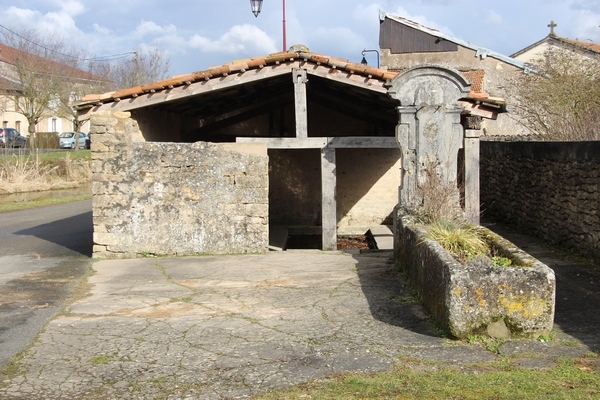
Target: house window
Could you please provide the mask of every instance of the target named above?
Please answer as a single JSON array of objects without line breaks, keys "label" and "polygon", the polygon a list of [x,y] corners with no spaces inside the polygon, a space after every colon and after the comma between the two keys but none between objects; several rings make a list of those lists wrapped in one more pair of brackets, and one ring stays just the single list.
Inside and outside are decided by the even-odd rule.
[{"label": "house window", "polygon": [[16,121],[15,125],[15,129],[20,132],[21,128],[21,121]]},{"label": "house window", "polygon": [[57,120],[55,116],[53,119],[52,117],[52,127],[51,131],[53,132],[57,132],[56,125],[56,120]]},{"label": "house window", "polygon": [[3,121],[2,126],[4,127],[2,128],[7,128],[8,126],[8,121]]}]

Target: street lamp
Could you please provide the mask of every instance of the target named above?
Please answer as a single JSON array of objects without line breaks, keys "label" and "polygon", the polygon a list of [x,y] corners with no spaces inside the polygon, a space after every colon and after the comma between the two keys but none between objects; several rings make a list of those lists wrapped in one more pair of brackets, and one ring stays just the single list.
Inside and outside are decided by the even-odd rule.
[{"label": "street lamp", "polygon": [[[282,11],[283,17],[282,21],[283,25],[283,49],[284,53],[287,49],[286,32],[286,17],[285,0],[282,0]],[[250,0],[252,11],[256,18],[261,11],[262,5],[263,0]]]},{"label": "street lamp", "polygon": [[368,63],[365,57],[365,53],[369,52],[373,52],[377,53],[377,68],[380,68],[379,59],[379,52],[376,50],[370,50],[364,49],[361,53],[363,57],[362,56],[361,64],[365,65],[369,64]]},{"label": "street lamp", "polygon": [[252,11],[256,18],[258,15],[261,11],[262,5],[263,0],[250,0],[251,6]]}]

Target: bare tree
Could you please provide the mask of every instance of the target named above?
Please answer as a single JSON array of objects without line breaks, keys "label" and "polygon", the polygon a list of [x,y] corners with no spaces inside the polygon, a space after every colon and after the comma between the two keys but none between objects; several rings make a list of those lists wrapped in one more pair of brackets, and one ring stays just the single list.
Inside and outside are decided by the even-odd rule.
[{"label": "bare tree", "polygon": [[133,57],[112,65],[107,76],[113,83],[115,89],[132,87],[156,81],[165,78],[169,70],[170,64],[170,59],[167,53],[155,48],[149,48],[144,51],[138,50],[131,53]]},{"label": "bare tree", "polygon": [[572,51],[554,49],[546,54],[545,58],[531,64],[531,73],[519,76],[516,87],[517,103],[515,107],[523,124],[532,131],[547,140],[600,140],[600,59],[591,57]]},{"label": "bare tree", "polygon": [[6,29],[1,31],[2,35],[2,57],[8,67],[2,72],[18,85],[18,89],[6,95],[14,102],[16,110],[26,118],[29,124],[29,134],[34,138],[37,123],[43,118],[54,116],[65,117],[74,121],[72,108],[67,106],[74,93],[87,90],[94,86],[106,84],[104,80],[80,68],[82,57],[81,51],[70,47],[56,34],[48,35],[43,35],[35,30],[22,30],[18,32]]},{"label": "bare tree", "polygon": [[74,130],[78,131],[80,126],[86,121],[78,118],[77,109],[73,105],[86,94],[93,93],[99,93],[110,90],[132,87],[159,80],[165,78],[170,66],[170,59],[168,54],[154,48],[144,51],[139,50],[128,53],[95,58],[91,58],[88,64],[88,71],[99,80],[93,85],[78,85],[73,87],[67,102],[63,103],[65,111],[70,112],[74,123]]}]

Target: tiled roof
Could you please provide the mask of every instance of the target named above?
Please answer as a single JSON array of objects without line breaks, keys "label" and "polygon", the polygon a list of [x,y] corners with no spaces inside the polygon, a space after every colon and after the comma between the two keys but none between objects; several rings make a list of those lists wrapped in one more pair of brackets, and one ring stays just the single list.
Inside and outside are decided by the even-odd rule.
[{"label": "tiled roof", "polygon": [[0,42],[0,63],[6,63],[12,65],[18,64],[18,58],[22,56],[28,57],[32,63],[34,63],[39,67],[47,66],[47,68],[51,73],[58,71],[76,79],[98,81],[103,81],[102,78],[90,73],[77,68],[38,56],[6,45]]},{"label": "tiled roof", "polygon": [[[108,103],[138,96],[206,80],[217,79],[229,75],[294,61],[302,61],[326,67],[351,74],[385,82],[394,78],[401,71],[394,71],[372,67],[364,64],[351,62],[345,59],[328,56],[309,52],[305,46],[297,45],[292,47],[289,51],[276,53],[265,56],[235,61],[221,66],[212,67],[206,70],[178,76],[143,85],[118,90],[101,94],[88,94],[78,103],[79,107],[91,104]],[[483,69],[474,71],[463,71],[467,79],[473,84],[471,93],[468,97],[479,100],[490,96],[482,91]],[[296,51],[292,50],[299,47],[302,49]]]},{"label": "tiled roof", "polygon": [[511,57],[517,57],[525,53],[530,50],[535,48],[545,43],[551,46],[554,45],[563,45],[563,47],[576,48],[589,52],[593,53],[598,54],[600,53],[600,44],[584,41],[566,38],[565,38],[552,33],[540,40],[518,51],[511,55]]},{"label": "tiled roof", "polygon": [[314,64],[321,65],[342,71],[384,81],[391,79],[398,73],[357,63],[353,63],[345,59],[337,58],[305,51],[293,51],[293,47],[289,51],[276,53],[266,56],[234,61],[220,66],[212,67],[206,70],[178,76],[143,85],[133,87],[102,94],[92,94],[84,96],[80,104],[88,102],[108,102],[120,99],[138,96],[142,94],[171,88],[205,80],[214,79],[233,74],[293,61],[300,60]]},{"label": "tiled roof", "polygon": [[0,76],[0,92],[10,92],[19,91],[21,87],[19,84],[13,81]]},{"label": "tiled roof", "polygon": [[567,43],[573,45],[598,53],[600,53],[600,44],[585,41],[575,40],[566,38],[558,37],[554,37],[557,39]]}]

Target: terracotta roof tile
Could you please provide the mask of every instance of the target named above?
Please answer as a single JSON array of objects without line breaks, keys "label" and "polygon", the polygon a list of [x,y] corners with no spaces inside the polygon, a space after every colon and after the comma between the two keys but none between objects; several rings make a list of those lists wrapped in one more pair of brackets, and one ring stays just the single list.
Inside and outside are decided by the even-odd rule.
[{"label": "terracotta roof tile", "polygon": [[[400,71],[397,71],[377,68],[343,59],[309,52],[306,48],[302,50],[276,53],[265,56],[239,60],[220,66],[211,67],[206,70],[194,72],[186,75],[181,75],[136,87],[122,89],[115,92],[106,93],[102,95],[86,95],[78,105],[95,104],[100,101],[109,102],[150,92],[170,88],[204,80],[208,80],[226,75],[264,67],[270,65],[275,65],[296,60],[301,60],[315,64],[329,67],[337,71],[364,76],[373,79],[384,81],[393,79]],[[483,70],[463,71],[467,79],[473,84],[472,93],[482,94]]]},{"label": "terracotta roof tile", "polygon": [[578,46],[592,51],[600,53],[600,44],[598,44],[590,42],[571,39],[560,37],[555,37],[558,39],[570,44]]},{"label": "terracotta roof tile", "polygon": [[261,57],[257,58],[253,58],[247,61],[248,68],[252,68],[261,67],[265,65],[266,63],[266,61],[264,57]]},{"label": "terracotta roof tile", "polygon": [[484,70],[479,69],[477,70],[462,70],[460,71],[465,77],[472,85],[471,88],[471,92],[478,93],[483,93],[483,84],[485,72]]},{"label": "terracotta roof tile", "polygon": [[221,76],[229,73],[230,71],[229,66],[227,65],[223,66],[217,67],[213,67],[206,71],[209,72],[213,77],[216,76]]},{"label": "terracotta roof tile", "polygon": [[103,78],[93,74],[60,62],[48,59],[38,55],[29,53],[19,49],[0,43],[0,61],[14,66],[21,58],[26,57],[31,62],[35,63],[40,72],[48,71],[51,73],[56,73],[58,71],[65,76],[69,76],[78,79],[96,81],[106,81]]},{"label": "terracotta roof tile", "polygon": [[134,97],[140,94],[144,93],[140,85],[135,87],[118,90],[113,93],[111,97],[115,98],[119,98]]}]

